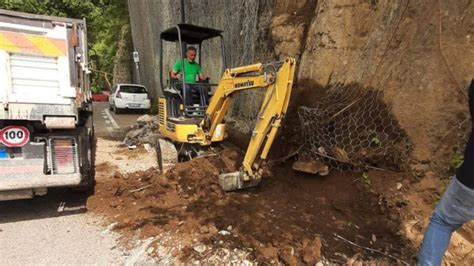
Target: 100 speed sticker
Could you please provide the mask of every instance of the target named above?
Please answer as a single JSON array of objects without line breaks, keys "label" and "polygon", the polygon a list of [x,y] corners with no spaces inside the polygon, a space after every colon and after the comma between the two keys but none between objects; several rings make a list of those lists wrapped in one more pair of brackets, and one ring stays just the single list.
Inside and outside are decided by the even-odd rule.
[{"label": "100 speed sticker", "polygon": [[30,137],[30,133],[28,129],[22,126],[9,126],[0,130],[0,143],[3,143],[5,146],[10,147],[21,147],[28,143]]}]

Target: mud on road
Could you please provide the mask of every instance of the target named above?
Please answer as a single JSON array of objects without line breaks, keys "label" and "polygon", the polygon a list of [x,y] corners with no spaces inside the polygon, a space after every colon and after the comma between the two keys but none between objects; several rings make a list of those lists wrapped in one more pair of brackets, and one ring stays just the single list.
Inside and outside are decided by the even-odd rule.
[{"label": "mud on road", "polygon": [[[289,264],[325,262],[345,263],[350,260],[371,261],[391,263],[413,262],[415,251],[409,240],[404,237],[401,231],[400,209],[404,206],[403,200],[392,200],[387,196],[402,192],[396,187],[399,182],[407,185],[412,181],[402,174],[369,173],[370,181],[358,174],[346,174],[335,171],[325,178],[295,173],[287,163],[265,168],[265,178],[259,187],[232,193],[224,193],[216,182],[219,173],[237,171],[242,155],[238,149],[229,145],[213,149],[215,156],[203,157],[179,164],[165,175],[153,168],[125,174],[117,168],[123,161],[106,160],[96,165],[97,181],[94,195],[89,198],[87,204],[88,209],[105,217],[121,235],[124,243],[136,236],[145,239],[151,239],[150,246],[157,261],[212,262],[246,261],[253,262],[284,262]],[[117,148],[109,158],[123,157],[124,148]],[[148,157],[146,150],[140,150]]]}]

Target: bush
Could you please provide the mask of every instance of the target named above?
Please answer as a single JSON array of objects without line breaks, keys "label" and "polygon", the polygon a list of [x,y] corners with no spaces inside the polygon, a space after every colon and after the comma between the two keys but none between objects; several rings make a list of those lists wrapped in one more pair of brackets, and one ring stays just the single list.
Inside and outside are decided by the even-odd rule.
[{"label": "bush", "polygon": [[464,159],[462,154],[458,153],[456,153],[451,160],[451,168],[456,169],[460,167],[463,163]]}]

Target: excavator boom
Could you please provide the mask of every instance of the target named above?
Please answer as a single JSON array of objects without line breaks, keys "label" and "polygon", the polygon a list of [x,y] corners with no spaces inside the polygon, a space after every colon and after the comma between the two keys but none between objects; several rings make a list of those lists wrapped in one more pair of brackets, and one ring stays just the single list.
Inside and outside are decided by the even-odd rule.
[{"label": "excavator boom", "polygon": [[284,61],[265,64],[257,64],[230,69],[226,70],[211,100],[206,113],[206,117],[203,121],[202,128],[205,135],[204,139],[210,139],[217,127],[222,121],[230,106],[231,101],[235,93],[246,90],[258,89],[262,89],[266,90],[262,105],[258,114],[255,127],[251,134],[250,142],[245,155],[241,170],[235,173],[222,174],[219,178],[220,184],[224,190],[229,191],[244,188],[249,186],[253,186],[261,180],[261,172],[260,165],[256,162],[257,158],[261,162],[267,158],[268,153],[287,110],[291,93],[293,83],[295,68],[295,59],[287,57]]}]

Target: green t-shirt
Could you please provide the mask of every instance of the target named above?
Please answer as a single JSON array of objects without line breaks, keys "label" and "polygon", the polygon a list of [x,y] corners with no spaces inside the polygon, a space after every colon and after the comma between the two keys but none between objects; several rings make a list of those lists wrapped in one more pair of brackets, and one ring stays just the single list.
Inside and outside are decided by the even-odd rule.
[{"label": "green t-shirt", "polygon": [[[184,59],[185,77],[185,82],[188,83],[195,83],[196,81],[196,75],[200,74],[201,73],[201,69],[200,65],[196,62],[195,61],[191,62],[188,61],[190,60]],[[181,61],[179,60],[174,64],[173,69],[173,71],[177,73],[181,73]]]}]

